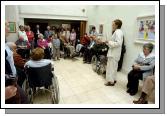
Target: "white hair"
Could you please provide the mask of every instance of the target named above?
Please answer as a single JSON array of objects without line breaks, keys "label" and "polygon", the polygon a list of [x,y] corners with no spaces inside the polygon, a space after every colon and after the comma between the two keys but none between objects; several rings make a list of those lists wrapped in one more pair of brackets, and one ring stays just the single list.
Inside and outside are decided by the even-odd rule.
[{"label": "white hair", "polygon": [[42,33],[41,32],[38,36],[38,38],[42,38],[43,40],[44,37]]}]

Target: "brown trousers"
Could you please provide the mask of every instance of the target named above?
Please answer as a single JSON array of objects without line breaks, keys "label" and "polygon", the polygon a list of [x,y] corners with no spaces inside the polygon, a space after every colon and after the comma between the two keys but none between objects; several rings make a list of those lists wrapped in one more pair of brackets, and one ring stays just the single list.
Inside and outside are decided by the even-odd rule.
[{"label": "brown trousers", "polygon": [[155,76],[154,75],[152,76],[148,76],[144,81],[142,89],[142,92],[146,93],[148,96],[149,97],[151,95],[155,88]]}]

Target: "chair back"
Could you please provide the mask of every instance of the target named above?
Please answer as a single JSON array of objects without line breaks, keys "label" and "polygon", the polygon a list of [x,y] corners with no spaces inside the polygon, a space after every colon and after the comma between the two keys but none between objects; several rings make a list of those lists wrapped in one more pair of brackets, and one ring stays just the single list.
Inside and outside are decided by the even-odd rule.
[{"label": "chair back", "polygon": [[46,87],[52,84],[52,79],[53,75],[51,65],[51,63],[47,65],[42,67],[26,67],[26,72],[30,88],[31,87],[40,87],[44,86]]}]

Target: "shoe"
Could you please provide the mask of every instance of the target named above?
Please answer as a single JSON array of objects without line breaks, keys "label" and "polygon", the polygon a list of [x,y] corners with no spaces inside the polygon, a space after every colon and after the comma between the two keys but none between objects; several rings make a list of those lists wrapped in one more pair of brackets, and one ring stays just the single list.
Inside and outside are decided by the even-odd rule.
[{"label": "shoe", "polygon": [[135,92],[130,92],[129,94],[132,96],[133,96],[137,93]]},{"label": "shoe", "polygon": [[146,100],[142,98],[138,98],[140,99],[136,101],[135,99],[133,102],[135,104],[148,104],[148,100],[147,102]]},{"label": "shoe", "polygon": [[115,84],[116,83],[107,82],[103,85],[110,86],[114,86]]},{"label": "shoe", "polygon": [[114,83],[115,84],[118,82],[115,80]]},{"label": "shoe", "polygon": [[129,89],[125,92],[130,93],[132,91]]},{"label": "shoe", "polygon": [[83,63],[87,63],[87,61],[83,61]]}]

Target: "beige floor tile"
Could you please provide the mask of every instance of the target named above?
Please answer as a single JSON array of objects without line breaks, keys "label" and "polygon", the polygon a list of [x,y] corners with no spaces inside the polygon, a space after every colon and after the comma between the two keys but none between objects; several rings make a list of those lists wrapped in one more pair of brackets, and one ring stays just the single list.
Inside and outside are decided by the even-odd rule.
[{"label": "beige floor tile", "polygon": [[[91,64],[83,64],[82,58],[77,58],[77,60],[65,59],[61,58],[61,60],[59,61],[54,61],[55,66],[54,67],[54,72],[58,79],[60,91],[60,104],[132,104],[133,100],[135,100],[139,98],[140,94],[140,92],[136,95],[134,96],[130,96],[127,92],[126,94],[127,75],[123,74],[125,73],[119,72],[117,74],[117,81],[116,85],[112,87],[110,86],[106,86],[104,85],[105,81],[105,75],[103,76],[99,75],[95,72],[92,69],[92,68]],[[39,97],[37,102],[42,101],[49,103],[48,101],[42,100],[45,98],[41,97]],[[141,87],[139,87],[139,92],[140,90],[141,92]],[[141,83],[138,85],[142,86]]]},{"label": "beige floor tile", "polygon": [[63,100],[64,104],[80,104],[82,102],[80,102],[78,97],[76,95],[72,95],[74,96],[63,97]]}]

